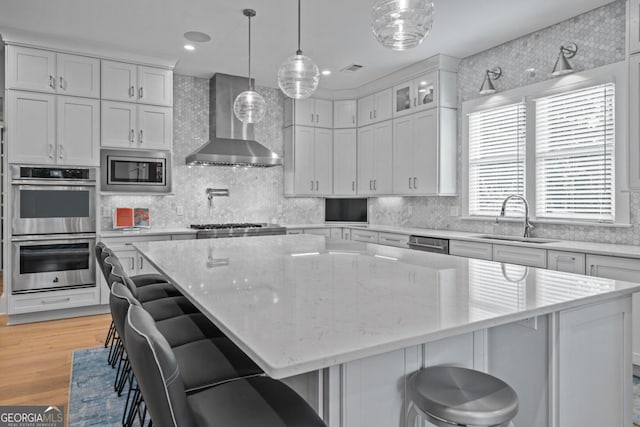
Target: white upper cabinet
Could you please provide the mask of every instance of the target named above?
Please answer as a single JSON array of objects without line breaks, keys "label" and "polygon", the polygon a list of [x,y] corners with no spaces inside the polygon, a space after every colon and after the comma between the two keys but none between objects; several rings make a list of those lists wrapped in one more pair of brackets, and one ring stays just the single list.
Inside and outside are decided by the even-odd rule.
[{"label": "white upper cabinet", "polygon": [[102,75],[101,83],[102,93],[102,99],[109,100],[135,102],[137,99],[137,66],[133,64],[103,60],[101,61]]},{"label": "white upper cabinet", "polygon": [[392,118],[392,96],[393,92],[392,88],[390,88],[358,100],[358,126],[364,126],[386,120]]},{"label": "white upper cabinet", "polygon": [[456,74],[451,72],[439,70],[435,70],[398,85],[393,88],[393,117],[399,117],[435,107],[441,107],[456,108],[457,98]]},{"label": "white upper cabinet", "polygon": [[9,45],[6,49],[7,60],[6,75],[7,80],[6,85],[7,89],[16,89],[55,93],[56,89],[56,53],[49,51]]},{"label": "white upper cabinet", "polygon": [[629,35],[629,53],[633,53],[640,52],[640,0],[629,0],[629,23],[628,27]]},{"label": "white upper cabinet", "polygon": [[17,91],[8,92],[7,110],[8,126],[11,130],[8,141],[9,145],[8,155],[10,163],[77,165],[99,165],[99,100],[76,97],[56,96],[47,94]]},{"label": "white upper cabinet", "polygon": [[339,100],[333,102],[333,114],[334,112],[333,125],[334,129],[338,129],[355,128],[357,125],[356,120],[357,100]]},{"label": "white upper cabinet", "polygon": [[47,94],[16,91],[9,91],[7,98],[7,126],[11,131],[8,135],[8,159],[10,163],[45,164],[52,164],[56,162],[55,131],[55,96]]},{"label": "white upper cabinet", "polygon": [[99,84],[100,80],[100,68],[98,59],[83,56],[58,53],[50,51],[9,45],[7,49],[7,85],[7,89],[29,90],[48,93],[54,93],[94,98],[99,98],[100,94]]},{"label": "white upper cabinet", "polygon": [[100,137],[100,104],[99,100],[76,97],[58,96],[57,101],[57,139],[57,163],[69,165],[99,165],[100,161],[99,155]]},{"label": "white upper cabinet", "polygon": [[146,105],[138,105],[137,110],[137,114],[138,132],[137,132],[139,148],[148,149],[171,150],[172,146],[172,108]]},{"label": "white upper cabinet", "polygon": [[344,196],[355,195],[357,192],[357,133],[356,129],[337,129],[333,131],[333,194]]},{"label": "white upper cabinet", "polygon": [[333,131],[329,129],[299,126],[285,128],[285,172],[285,194],[291,196],[324,196],[332,194],[333,180]]},{"label": "white upper cabinet", "polygon": [[287,98],[285,102],[285,127],[293,125],[297,125],[326,128],[333,128],[333,102],[329,100],[310,98],[295,100]]},{"label": "white upper cabinet", "polygon": [[367,195],[374,195],[378,194],[387,195],[392,193],[392,178],[393,180],[392,163],[393,150],[392,143],[393,135],[391,122],[388,121],[360,129],[358,130],[357,153],[357,166],[358,178],[357,182],[358,194]]},{"label": "white upper cabinet", "polygon": [[173,106],[173,74],[171,70],[142,66],[138,66],[137,72],[138,100],[139,103],[166,106]]},{"label": "white upper cabinet", "polygon": [[57,74],[58,78],[57,85],[57,92],[60,94],[96,98],[100,98],[100,61],[95,58],[65,54],[57,54]]},{"label": "white upper cabinet", "polygon": [[457,150],[456,145],[456,110],[437,108],[398,118],[393,120],[394,135],[393,140],[393,169],[394,173],[393,188],[393,193],[399,195],[451,195],[456,193]]},{"label": "white upper cabinet", "polygon": [[631,189],[640,190],[640,54],[630,55],[629,62],[629,95],[629,186]]},{"label": "white upper cabinet", "polygon": [[102,125],[101,130],[103,147],[146,149],[171,150],[172,146],[172,108],[147,105],[137,105],[130,103],[106,101],[102,101],[101,118]]},{"label": "white upper cabinet", "polygon": [[139,66],[134,64],[102,60],[102,99],[117,101],[135,102],[145,104],[164,106],[173,106],[173,74],[171,70],[153,67]]}]

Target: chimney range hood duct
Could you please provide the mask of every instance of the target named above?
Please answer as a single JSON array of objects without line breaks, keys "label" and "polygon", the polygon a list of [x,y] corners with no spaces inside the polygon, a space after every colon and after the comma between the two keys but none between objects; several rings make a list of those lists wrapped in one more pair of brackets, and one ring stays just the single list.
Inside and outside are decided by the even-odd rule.
[{"label": "chimney range hood duct", "polygon": [[186,157],[186,165],[193,165],[268,167],[282,165],[282,159],[277,154],[254,139],[254,131],[253,124],[244,124],[236,118],[232,108],[237,95],[246,90],[248,86],[247,78],[217,73],[210,79],[210,99],[209,128],[210,140],[201,147]]}]

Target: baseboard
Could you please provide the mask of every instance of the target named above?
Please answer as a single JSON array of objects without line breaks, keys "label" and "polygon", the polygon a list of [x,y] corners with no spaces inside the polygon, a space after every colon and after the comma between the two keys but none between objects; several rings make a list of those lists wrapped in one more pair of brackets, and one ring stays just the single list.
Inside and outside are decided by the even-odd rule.
[{"label": "baseboard", "polygon": [[109,305],[94,305],[92,306],[80,307],[65,309],[31,313],[8,315],[7,325],[15,325],[19,324],[54,320],[93,315],[110,313]]}]

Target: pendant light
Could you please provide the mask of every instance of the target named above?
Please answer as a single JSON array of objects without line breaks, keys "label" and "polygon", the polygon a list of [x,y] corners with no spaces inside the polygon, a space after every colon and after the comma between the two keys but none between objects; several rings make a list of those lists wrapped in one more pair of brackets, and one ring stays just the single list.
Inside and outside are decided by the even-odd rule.
[{"label": "pendant light", "polygon": [[371,28],[374,35],[380,44],[392,50],[401,51],[413,48],[421,44],[431,30],[433,22],[434,6],[433,2],[429,0],[377,0],[373,6],[371,17],[372,21]]},{"label": "pendant light", "polygon": [[278,85],[286,96],[295,99],[304,99],[309,97],[314,93],[318,86],[320,73],[318,68],[311,58],[304,56],[300,46],[301,33],[300,28],[301,15],[300,10],[300,0],[298,0],[298,49],[295,55],[289,57],[283,62],[278,71]]},{"label": "pendant light", "polygon": [[249,86],[248,90],[241,93],[237,96],[234,102],[234,113],[237,118],[244,123],[249,124],[260,122],[264,117],[266,113],[266,103],[263,97],[254,90],[254,83],[251,77],[251,18],[256,16],[255,10],[251,9],[243,9],[243,15],[247,17],[249,22],[249,47],[248,74]]}]

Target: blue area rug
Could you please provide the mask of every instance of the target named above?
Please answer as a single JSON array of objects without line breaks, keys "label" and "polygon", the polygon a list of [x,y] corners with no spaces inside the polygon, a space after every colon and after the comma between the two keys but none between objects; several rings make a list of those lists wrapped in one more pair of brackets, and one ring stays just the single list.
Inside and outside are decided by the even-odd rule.
[{"label": "blue area rug", "polygon": [[113,389],[113,383],[115,378],[116,370],[111,368],[107,363],[109,349],[100,348],[75,351],[73,357],[70,390],[68,418],[68,426],[97,426],[112,427],[121,426],[121,419],[126,399],[126,390],[120,398]]}]

